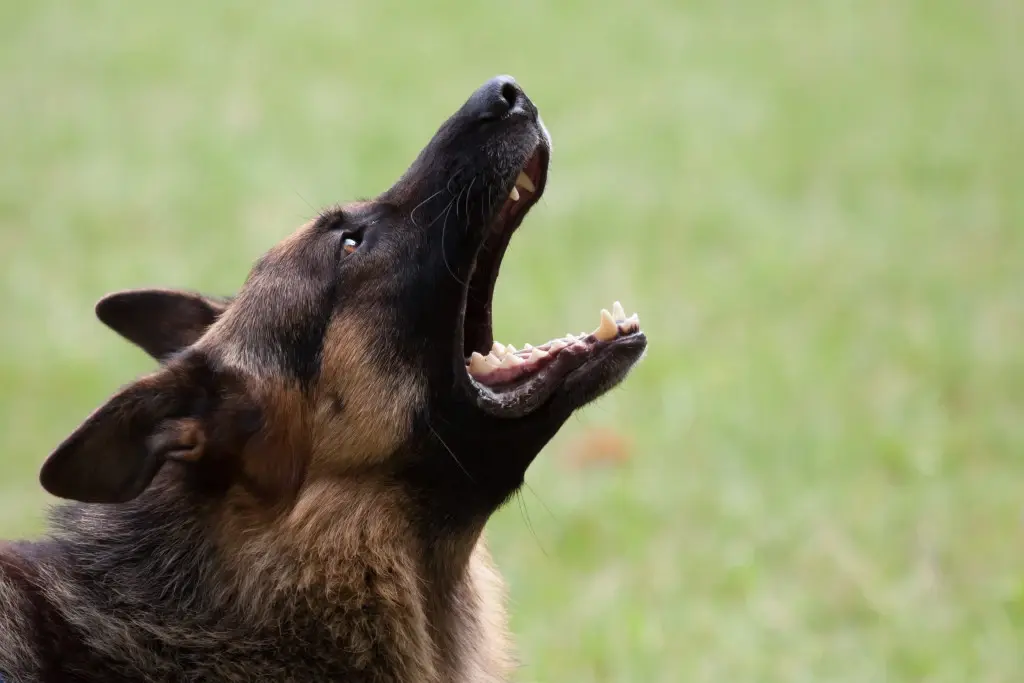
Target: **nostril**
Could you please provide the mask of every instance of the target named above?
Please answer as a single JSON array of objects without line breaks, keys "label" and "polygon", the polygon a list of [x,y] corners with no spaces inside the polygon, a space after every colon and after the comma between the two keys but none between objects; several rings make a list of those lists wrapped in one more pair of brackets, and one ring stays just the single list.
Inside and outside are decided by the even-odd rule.
[{"label": "nostril", "polygon": [[507,104],[509,110],[515,108],[519,95],[519,90],[514,82],[505,82],[501,88],[501,96]]},{"label": "nostril", "polygon": [[511,112],[522,110],[528,103],[526,96],[512,76],[498,76],[488,81],[473,94],[467,103],[467,112],[473,114],[481,121],[487,122],[502,119]]}]

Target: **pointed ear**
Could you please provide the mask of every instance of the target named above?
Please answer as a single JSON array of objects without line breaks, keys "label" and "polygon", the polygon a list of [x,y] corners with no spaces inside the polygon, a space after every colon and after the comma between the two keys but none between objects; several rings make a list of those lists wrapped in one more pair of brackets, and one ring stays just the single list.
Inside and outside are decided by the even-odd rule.
[{"label": "pointed ear", "polygon": [[163,369],[124,388],[86,419],[45,461],[40,472],[40,481],[45,490],[58,497],[90,503],[116,503],[129,501],[145,490],[166,460],[195,461],[203,456],[206,439],[203,416],[198,411],[208,410],[210,388],[196,381],[195,373],[179,366]]},{"label": "pointed ear", "polygon": [[232,299],[211,297],[192,292],[160,289],[139,289],[113,293],[106,296],[97,303],[95,309],[97,317],[110,328],[157,360],[162,361],[196,342],[227,308]]}]

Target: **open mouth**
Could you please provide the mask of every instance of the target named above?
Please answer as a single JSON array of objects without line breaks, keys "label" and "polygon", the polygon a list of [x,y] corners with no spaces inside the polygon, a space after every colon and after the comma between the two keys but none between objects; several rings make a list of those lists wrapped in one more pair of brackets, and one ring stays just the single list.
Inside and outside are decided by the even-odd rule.
[{"label": "open mouth", "polygon": [[538,408],[560,389],[568,386],[579,387],[580,403],[591,400],[619,382],[645,351],[646,341],[636,314],[628,316],[619,302],[600,312],[599,324],[593,331],[567,335],[537,345],[525,344],[520,348],[494,341],[491,312],[494,288],[503,255],[515,230],[544,191],[549,153],[546,144],[541,143],[511,184],[508,196],[492,221],[485,239],[477,253],[473,270],[467,286],[462,331],[462,354],[466,376],[476,395],[477,404],[487,412],[503,417],[521,417]]}]

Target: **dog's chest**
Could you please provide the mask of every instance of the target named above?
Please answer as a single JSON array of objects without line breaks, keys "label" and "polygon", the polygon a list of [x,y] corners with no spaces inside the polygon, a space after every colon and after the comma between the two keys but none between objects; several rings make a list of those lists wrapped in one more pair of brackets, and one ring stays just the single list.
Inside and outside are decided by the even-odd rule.
[{"label": "dog's chest", "polygon": [[514,667],[505,608],[505,586],[485,546],[482,542],[476,546],[471,557],[463,589],[454,596],[438,631],[440,636],[435,644],[439,657],[440,680],[456,683],[500,683],[508,680]]}]

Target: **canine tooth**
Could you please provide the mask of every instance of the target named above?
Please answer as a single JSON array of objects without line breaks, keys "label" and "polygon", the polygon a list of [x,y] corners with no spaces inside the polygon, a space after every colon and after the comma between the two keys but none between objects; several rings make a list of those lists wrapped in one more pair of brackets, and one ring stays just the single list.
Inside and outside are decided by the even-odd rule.
[{"label": "canine tooth", "polygon": [[494,371],[495,368],[488,364],[484,356],[478,352],[472,352],[468,370],[473,374],[478,375],[486,375]]},{"label": "canine tooth", "polygon": [[516,181],[516,185],[525,189],[530,192],[536,192],[534,184],[527,174],[523,171],[521,171],[518,176]]},{"label": "canine tooth", "polygon": [[617,327],[610,312],[606,309],[601,309],[600,318],[600,325],[593,333],[598,340],[603,341],[608,341],[614,338],[617,334]]},{"label": "canine tooth", "polygon": [[511,191],[509,195],[510,199],[514,202],[519,201],[520,197],[518,190],[518,188],[514,186]]},{"label": "canine tooth", "polygon": [[504,356],[506,353],[506,347],[499,342],[495,341],[492,346],[491,353],[497,356]]},{"label": "canine tooth", "polygon": [[501,368],[511,368],[525,363],[525,361],[517,356],[511,354],[507,354],[504,358],[501,364]]},{"label": "canine tooth", "polygon": [[615,321],[621,321],[625,319],[626,315],[624,310],[620,302],[616,301],[613,305],[612,310],[612,314]]},{"label": "canine tooth", "polygon": [[531,362],[536,362],[542,359],[547,357],[549,354],[543,350],[534,348],[532,349],[528,360]]}]

